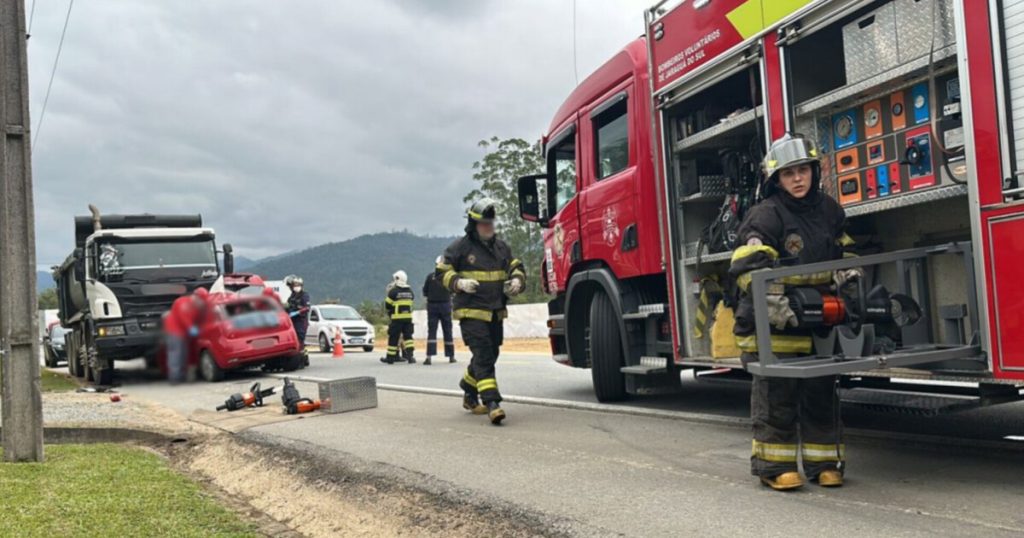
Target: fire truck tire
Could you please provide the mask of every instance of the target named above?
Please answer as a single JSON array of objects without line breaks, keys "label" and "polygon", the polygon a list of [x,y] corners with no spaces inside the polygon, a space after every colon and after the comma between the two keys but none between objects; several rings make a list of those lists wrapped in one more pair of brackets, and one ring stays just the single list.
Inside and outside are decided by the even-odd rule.
[{"label": "fire truck tire", "polygon": [[601,402],[619,401],[626,398],[625,377],[621,370],[623,362],[620,331],[613,304],[605,292],[596,292],[590,306],[590,336],[589,340],[592,377],[596,398]]},{"label": "fire truck tire", "polygon": [[218,382],[223,380],[225,376],[225,371],[221,368],[219,366],[214,358],[209,351],[203,351],[200,358],[200,369],[203,379],[209,382]]}]

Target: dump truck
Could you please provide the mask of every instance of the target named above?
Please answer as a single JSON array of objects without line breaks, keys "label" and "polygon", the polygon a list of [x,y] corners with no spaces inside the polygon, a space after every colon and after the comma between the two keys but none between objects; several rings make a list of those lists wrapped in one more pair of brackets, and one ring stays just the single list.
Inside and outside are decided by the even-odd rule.
[{"label": "dump truck", "polygon": [[[112,384],[115,361],[144,357],[149,365],[155,365],[160,341],[162,318],[176,299],[201,287],[216,290],[223,287],[214,230],[203,227],[201,215],[102,215],[91,205],[92,215],[74,217],[75,248],[61,265],[53,268],[58,294],[58,315],[62,326],[71,330],[64,336],[69,373],[99,385]],[[233,272],[232,246],[225,244],[222,251],[224,272]]]}]

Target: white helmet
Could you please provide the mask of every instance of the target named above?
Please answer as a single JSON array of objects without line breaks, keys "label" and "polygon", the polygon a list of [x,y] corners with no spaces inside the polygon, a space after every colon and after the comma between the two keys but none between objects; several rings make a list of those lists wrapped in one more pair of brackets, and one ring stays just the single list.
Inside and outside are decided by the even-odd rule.
[{"label": "white helmet", "polygon": [[442,264],[444,261],[444,257],[443,255],[439,255],[435,260],[435,264],[438,265]]},{"label": "white helmet", "polygon": [[406,284],[408,279],[406,273],[402,270],[397,270],[393,275],[393,281],[399,284],[404,285]]}]

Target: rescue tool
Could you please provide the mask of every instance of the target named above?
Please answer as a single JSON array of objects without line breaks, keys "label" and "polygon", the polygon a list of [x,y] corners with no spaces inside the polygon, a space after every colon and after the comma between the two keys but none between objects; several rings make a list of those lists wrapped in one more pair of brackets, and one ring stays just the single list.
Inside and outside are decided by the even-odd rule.
[{"label": "rescue tool", "polygon": [[263,406],[265,397],[275,394],[277,388],[273,387],[266,389],[262,389],[261,384],[258,382],[252,385],[249,392],[245,393],[235,393],[225,400],[225,403],[216,408],[217,411],[226,410],[230,412],[242,409],[249,406],[258,407]]},{"label": "rescue tool", "polygon": [[321,405],[320,401],[302,397],[295,386],[290,379],[285,378],[282,393],[282,402],[288,415],[300,414],[315,411],[320,409]]}]

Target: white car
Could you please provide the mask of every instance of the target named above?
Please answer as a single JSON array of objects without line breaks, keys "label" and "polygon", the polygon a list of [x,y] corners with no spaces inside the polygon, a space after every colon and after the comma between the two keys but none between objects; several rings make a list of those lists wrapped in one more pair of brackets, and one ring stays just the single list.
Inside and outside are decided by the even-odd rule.
[{"label": "white car", "polygon": [[309,324],[306,336],[306,344],[317,344],[321,352],[331,352],[336,333],[340,331],[343,347],[360,347],[368,353],[374,349],[375,328],[363,318],[356,309],[346,305],[324,304],[312,306],[308,313]]}]

